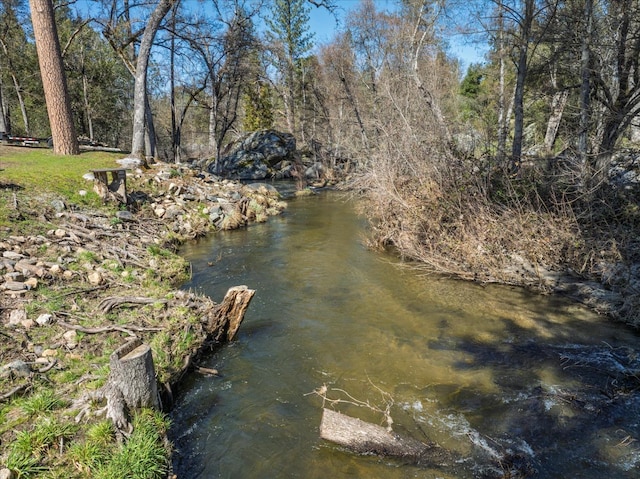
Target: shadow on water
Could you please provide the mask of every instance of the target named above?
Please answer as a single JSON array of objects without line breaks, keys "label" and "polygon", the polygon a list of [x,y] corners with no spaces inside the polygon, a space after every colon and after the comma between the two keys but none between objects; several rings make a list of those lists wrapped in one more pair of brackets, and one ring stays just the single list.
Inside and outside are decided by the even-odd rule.
[{"label": "shadow on water", "polygon": [[[422,276],[399,265],[397,258],[368,252],[358,241],[363,227],[348,203],[334,195],[292,201],[286,215],[246,230],[222,234],[189,246],[184,253],[193,262],[193,280],[184,287],[199,289],[219,301],[228,287],[245,283],[257,291],[237,340],[211,355],[202,365],[220,370],[221,378],[191,377],[178,397],[170,435],[176,446],[174,468],[179,477],[198,478],[417,478],[535,477],[638,478],[640,422],[638,335],[623,326],[613,324],[562,298],[537,296],[515,288],[476,285]],[[350,399],[345,394],[385,408],[383,390],[393,398],[391,410],[395,431],[440,444],[458,458],[446,467],[418,466],[384,458],[352,454],[317,438],[322,399],[310,393],[324,384],[330,398]],[[375,423],[382,417],[366,408],[340,403],[337,410]]]},{"label": "shadow on water", "polygon": [[[562,325],[547,322],[543,316],[534,319],[546,332],[537,334],[509,319],[502,319],[508,339],[493,341],[479,341],[474,337],[461,338],[450,346],[467,354],[464,360],[455,363],[458,370],[479,371],[488,368],[493,371],[493,380],[499,391],[496,395],[469,388],[435,392],[442,407],[463,415],[472,430],[481,431],[485,438],[491,438],[492,448],[498,455],[492,459],[497,466],[508,469],[517,477],[600,477],[637,478],[640,461],[640,447],[636,440],[640,434],[639,414],[640,410],[640,379],[636,374],[640,367],[637,349],[626,346],[615,347],[604,341],[593,344],[576,343],[575,333],[582,325],[570,321]],[[430,347],[444,347],[437,340]],[[505,407],[494,407],[501,402]]]},{"label": "shadow on water", "polygon": [[[477,447],[486,451],[489,464],[477,461],[473,468],[494,477],[601,477],[636,478],[640,462],[640,448],[636,438],[640,436],[640,378],[637,374],[640,368],[636,334],[625,327],[595,320],[586,321],[583,314],[577,320],[572,313],[559,322],[557,312],[578,309],[561,298],[539,298],[539,306],[530,308],[531,316],[515,319],[504,315],[494,318],[502,324],[500,336],[493,336],[481,330],[458,335],[447,320],[439,322],[439,336],[426,342],[429,350],[463,353],[453,364],[457,372],[482,375],[489,370],[495,391],[473,385],[441,384],[425,389],[425,394],[438,402],[440,416],[459,419],[453,430],[466,434]],[[524,291],[512,290],[510,297],[519,299],[514,303],[503,297],[505,307],[519,308],[518,302],[537,300]]]}]

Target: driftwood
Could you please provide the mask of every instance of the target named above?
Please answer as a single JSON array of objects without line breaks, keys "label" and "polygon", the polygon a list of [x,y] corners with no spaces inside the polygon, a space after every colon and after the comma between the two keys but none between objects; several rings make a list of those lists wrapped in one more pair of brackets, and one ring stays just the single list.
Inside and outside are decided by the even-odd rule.
[{"label": "driftwood", "polygon": [[231,287],[227,292],[221,304],[218,305],[207,320],[207,331],[214,335],[215,341],[229,341],[233,340],[244,318],[245,313],[255,292],[244,285]]},{"label": "driftwood", "polygon": [[433,466],[443,466],[451,463],[451,453],[434,443],[425,443],[410,437],[400,435],[381,426],[360,420],[329,409],[324,408],[320,428],[320,438],[335,443],[360,454],[374,454],[405,459],[417,464],[423,464]]}]

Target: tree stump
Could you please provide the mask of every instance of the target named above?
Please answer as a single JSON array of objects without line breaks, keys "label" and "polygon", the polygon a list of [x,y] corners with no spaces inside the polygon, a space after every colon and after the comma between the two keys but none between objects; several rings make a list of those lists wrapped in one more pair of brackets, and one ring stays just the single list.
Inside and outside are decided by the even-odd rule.
[{"label": "tree stump", "polygon": [[416,464],[425,464],[441,466],[449,464],[451,460],[451,453],[434,443],[425,443],[413,438],[399,435],[381,426],[363,421],[326,408],[324,408],[320,428],[320,437],[360,454],[373,454],[407,459]]},{"label": "tree stump", "polygon": [[227,292],[222,302],[215,310],[209,318],[207,322],[207,331],[213,336],[216,341],[232,341],[236,335],[251,300],[255,294],[255,290],[248,289],[245,285],[231,287]]},{"label": "tree stump", "polygon": [[160,409],[160,403],[151,348],[139,339],[134,339],[117,349],[110,357],[110,374],[105,390],[107,401],[107,417],[111,418],[116,426],[120,429],[129,427],[128,412],[144,407],[156,409]]}]

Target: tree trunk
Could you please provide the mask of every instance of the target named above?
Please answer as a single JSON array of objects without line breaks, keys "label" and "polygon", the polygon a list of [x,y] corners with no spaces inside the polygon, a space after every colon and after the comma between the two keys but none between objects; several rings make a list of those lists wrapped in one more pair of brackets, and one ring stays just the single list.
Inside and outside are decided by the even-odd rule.
[{"label": "tree trunk", "polygon": [[421,94],[434,118],[439,132],[447,151],[451,150],[454,144],[453,138],[447,125],[446,120],[438,102],[434,97],[430,90],[425,86],[420,77],[419,64],[425,42],[427,37],[428,29],[423,29],[419,39],[418,38],[421,29],[419,28],[423,21],[422,15],[428,8],[425,0],[423,3],[414,28],[413,39],[414,52],[412,70],[414,82],[418,90]]},{"label": "tree trunk", "polygon": [[564,110],[568,100],[569,94],[569,90],[563,90],[555,93],[552,99],[551,105],[551,109],[544,141],[544,146],[546,151],[549,152],[553,149]]},{"label": "tree trunk", "polygon": [[8,133],[7,114],[6,115],[7,110],[6,105],[3,94],[3,88],[2,79],[0,75],[0,133]]},{"label": "tree trunk", "polygon": [[151,106],[148,95],[145,95],[145,156],[146,154],[145,162],[155,163],[157,159],[157,139]]},{"label": "tree trunk", "polygon": [[88,82],[86,74],[83,68],[82,76],[83,90],[83,99],[85,114],[90,141],[94,141],[93,121],[92,118],[91,106],[89,101],[88,88]]},{"label": "tree trunk", "polygon": [[452,463],[452,454],[436,444],[426,444],[413,438],[402,436],[381,426],[364,421],[324,408],[320,428],[320,437],[324,439],[342,446],[360,454],[373,454],[384,456],[396,457],[410,460],[415,463],[443,466]]},{"label": "tree trunk", "polygon": [[588,171],[587,153],[588,155],[588,135],[590,119],[590,115],[589,111],[591,90],[590,81],[591,72],[590,71],[590,45],[593,27],[593,0],[585,0],[584,15],[584,20],[586,27],[586,31],[582,38],[581,63],[581,75],[582,79],[580,91],[580,128],[578,136],[578,150],[583,168]]},{"label": "tree trunk", "polygon": [[29,121],[25,102],[22,94],[22,90],[16,76],[12,73],[11,75],[19,104],[23,122],[24,128],[27,135],[31,134]]},{"label": "tree trunk", "polygon": [[[22,90],[14,71],[15,71],[12,64],[6,44],[0,39],[0,44],[2,47],[4,53],[8,60],[9,71],[19,104],[22,116],[25,134],[30,136],[30,127],[24,99],[21,92]],[[8,116],[8,109],[5,104],[5,119],[7,132],[11,132],[10,123]]]},{"label": "tree trunk", "polygon": [[534,16],[534,0],[525,0],[525,10],[522,18],[520,38],[519,53],[517,65],[516,88],[514,98],[514,136],[512,148],[512,155],[510,167],[511,172],[515,174],[519,173],[521,162],[523,144],[524,122],[524,89],[528,66],[528,54],[531,30]]},{"label": "tree trunk", "polygon": [[68,155],[74,155],[79,154],[79,147],[74,125],[63,65],[60,46],[55,21],[53,5],[51,0],[30,0],[31,15],[43,86],[52,135],[54,150],[57,154]]},{"label": "tree trunk", "polygon": [[498,5],[499,13],[498,21],[499,63],[499,87],[498,110],[498,144],[497,159],[499,164],[503,165],[506,154],[507,124],[507,119],[505,93],[505,69],[504,26],[504,14],[501,0]]},{"label": "tree trunk", "polygon": [[131,155],[136,158],[144,159],[145,155],[145,120],[147,89],[147,72],[150,54],[154,39],[162,20],[172,7],[176,0],[161,0],[158,4],[151,15],[143,33],[138,54],[135,77],[134,94],[134,107],[133,130]]}]

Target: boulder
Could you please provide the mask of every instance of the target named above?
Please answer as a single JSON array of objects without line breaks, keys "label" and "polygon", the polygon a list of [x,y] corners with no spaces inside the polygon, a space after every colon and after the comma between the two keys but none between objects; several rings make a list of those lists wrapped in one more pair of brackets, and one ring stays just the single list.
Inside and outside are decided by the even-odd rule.
[{"label": "boulder", "polygon": [[[242,137],[227,148],[228,152],[219,159],[219,173],[228,178],[242,180],[259,180],[276,176],[276,165],[286,160],[294,160],[296,151],[296,141],[292,134],[271,130],[258,130]],[[211,173],[216,173],[216,166],[214,162],[208,167]]]}]

